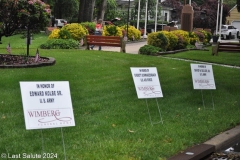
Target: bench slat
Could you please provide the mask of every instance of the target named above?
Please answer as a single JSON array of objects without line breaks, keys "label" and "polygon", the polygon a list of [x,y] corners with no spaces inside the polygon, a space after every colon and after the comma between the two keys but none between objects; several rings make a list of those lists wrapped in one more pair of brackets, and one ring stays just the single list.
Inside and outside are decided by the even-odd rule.
[{"label": "bench slat", "polygon": [[125,42],[124,42],[122,37],[116,36],[105,36],[91,35],[87,35],[85,39],[86,45],[87,43],[87,48],[85,48],[89,50],[89,46],[91,45],[106,46],[120,47],[120,51],[125,53],[126,52],[125,47]]}]

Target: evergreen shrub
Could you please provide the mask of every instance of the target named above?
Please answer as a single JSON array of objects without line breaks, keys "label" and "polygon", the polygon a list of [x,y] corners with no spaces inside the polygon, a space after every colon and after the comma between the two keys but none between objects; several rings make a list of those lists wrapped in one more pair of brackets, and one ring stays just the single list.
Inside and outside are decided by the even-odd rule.
[{"label": "evergreen shrub", "polygon": [[166,37],[162,31],[158,31],[160,32],[153,32],[149,34],[148,33],[148,38],[147,40],[148,44],[153,46],[161,48],[162,50],[166,50],[167,49],[169,45],[169,41],[167,37]]},{"label": "evergreen shrub", "polygon": [[75,40],[71,39],[50,39],[48,40],[43,44],[40,45],[40,48],[43,49],[78,49],[79,47],[79,42]]},{"label": "evergreen shrub", "polygon": [[161,51],[161,48],[150,45],[146,45],[142,46],[139,50],[139,54],[148,55],[157,55],[158,52]]}]

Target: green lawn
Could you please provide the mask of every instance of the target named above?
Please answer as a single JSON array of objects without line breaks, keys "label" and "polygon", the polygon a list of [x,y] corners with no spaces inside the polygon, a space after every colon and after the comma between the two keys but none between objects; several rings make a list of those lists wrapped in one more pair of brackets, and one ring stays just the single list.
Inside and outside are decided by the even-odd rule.
[{"label": "green lawn", "polygon": [[[240,69],[212,65],[217,89],[212,91],[207,90],[203,91],[206,108],[203,108],[201,91],[193,89],[190,66],[191,62],[168,59],[160,57],[128,54],[113,52],[77,50],[39,50],[41,56],[53,57],[57,60],[55,65],[46,67],[14,69],[0,69],[0,88],[0,153],[17,154],[40,154],[44,152],[57,154],[59,160],[64,159],[64,153],[61,130],[60,128],[39,130],[26,130],[25,126],[19,81],[69,81],[76,126],[63,128],[63,133],[67,159],[76,160],[141,160],[149,160],[166,159],[191,146],[201,143],[218,134],[239,124],[240,98],[239,92],[240,84]],[[135,88],[129,67],[157,67],[159,77],[164,97],[158,99],[164,124],[151,125],[145,100],[137,98]],[[239,64],[239,58],[237,54],[220,53],[218,57],[212,56],[210,51],[189,51],[169,56],[191,59],[198,57],[200,61],[207,60],[222,63]],[[23,40],[13,37],[3,38],[3,42],[0,46],[0,53],[6,53],[7,42],[11,43],[13,53],[26,53]],[[148,99],[150,111],[154,123],[160,120],[155,99]],[[34,55],[39,44],[45,41],[47,36],[37,35],[31,46],[30,55]],[[211,92],[214,100],[215,110],[212,109]]]}]

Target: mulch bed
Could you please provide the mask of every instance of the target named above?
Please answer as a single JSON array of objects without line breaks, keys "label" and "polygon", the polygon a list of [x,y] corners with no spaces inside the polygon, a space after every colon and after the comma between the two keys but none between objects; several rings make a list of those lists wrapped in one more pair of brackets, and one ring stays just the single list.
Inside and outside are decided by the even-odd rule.
[{"label": "mulch bed", "polygon": [[5,54],[0,54],[0,68],[23,68],[34,67],[47,66],[55,64],[55,59],[50,57],[39,57],[37,61],[36,61],[34,56],[17,55]]}]

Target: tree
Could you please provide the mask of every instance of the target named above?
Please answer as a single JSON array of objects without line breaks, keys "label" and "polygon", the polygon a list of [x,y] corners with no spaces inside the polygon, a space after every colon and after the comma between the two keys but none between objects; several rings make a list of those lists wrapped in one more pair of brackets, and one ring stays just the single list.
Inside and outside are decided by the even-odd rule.
[{"label": "tree", "polygon": [[91,22],[93,19],[93,13],[95,4],[95,0],[80,0],[79,3],[80,3],[79,7],[78,22],[88,22],[86,21]]},{"label": "tree", "polygon": [[240,11],[240,0],[237,0],[236,4],[237,2],[237,9],[239,13]]},{"label": "tree", "polygon": [[[1,0],[0,3],[0,23],[1,21],[0,30],[0,40],[2,36],[11,36],[14,32],[16,30],[20,27],[27,28],[28,32],[33,29],[38,29],[36,30],[44,29],[49,23],[50,14],[51,10],[50,11],[50,6],[46,4],[40,0]],[[29,42],[29,38],[28,36],[28,40]]]},{"label": "tree", "polygon": [[97,18],[98,19],[104,19],[104,17],[107,7],[107,0],[100,0],[102,1],[97,1],[96,4]]},{"label": "tree", "polygon": [[64,19],[62,18],[69,20],[71,20],[73,16],[74,16],[78,13],[79,7],[79,1],[77,0],[56,0],[53,5],[53,10],[54,8],[53,13],[54,17],[61,19]]},{"label": "tree", "polygon": [[[213,30],[214,30],[216,26],[217,14],[217,5],[218,0],[206,0],[200,7],[196,8],[194,8],[194,10],[196,13],[194,17],[194,27],[199,28],[209,28]],[[222,24],[225,24],[226,22],[226,17],[230,15],[229,14],[230,8],[225,4],[223,4],[223,11],[222,20]],[[205,19],[202,20],[200,15],[201,13],[201,11],[205,11],[206,15]],[[220,14],[220,11],[219,12]],[[220,17],[219,18],[220,20]]]}]

